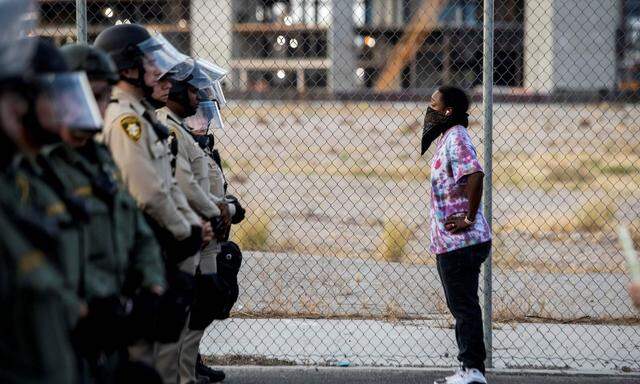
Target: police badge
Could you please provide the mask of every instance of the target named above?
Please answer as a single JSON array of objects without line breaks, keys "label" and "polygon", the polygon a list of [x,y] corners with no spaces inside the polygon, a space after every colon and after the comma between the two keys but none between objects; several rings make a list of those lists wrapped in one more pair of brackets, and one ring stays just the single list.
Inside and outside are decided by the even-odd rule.
[{"label": "police badge", "polygon": [[120,123],[125,132],[132,140],[136,142],[141,138],[142,128],[140,120],[137,116],[124,116],[120,121]]}]

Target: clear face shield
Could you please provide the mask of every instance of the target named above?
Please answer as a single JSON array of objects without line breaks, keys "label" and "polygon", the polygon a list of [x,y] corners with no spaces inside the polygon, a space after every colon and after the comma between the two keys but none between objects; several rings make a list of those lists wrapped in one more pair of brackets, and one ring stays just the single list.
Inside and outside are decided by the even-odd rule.
[{"label": "clear face shield", "polygon": [[[224,95],[221,83],[222,79],[226,76],[228,72],[220,67],[206,60],[197,59],[194,72],[198,71],[208,77],[209,81],[206,85],[208,87],[212,87],[214,95],[213,98],[217,101],[220,108],[226,106],[226,99]],[[202,88],[204,87],[193,85],[197,88]]]},{"label": "clear face shield", "polygon": [[228,73],[228,71],[206,60],[200,59],[196,59],[196,65],[201,68],[202,71],[210,77],[212,81],[219,81],[223,79]]},{"label": "clear face shield", "polygon": [[2,33],[0,33],[0,77],[6,78],[8,77],[25,75],[29,65],[29,62],[35,49],[35,40],[27,38],[28,33],[36,28],[38,17],[38,9],[34,1],[30,0],[0,0],[0,23],[3,27]]},{"label": "clear face shield", "polygon": [[215,101],[207,100],[209,101],[200,101],[196,113],[192,116],[186,118],[185,123],[194,134],[199,135],[207,134],[212,128],[222,129],[224,128],[219,108]]},{"label": "clear face shield", "polygon": [[152,66],[159,71],[158,79],[169,75],[174,79],[180,81],[185,80],[189,75],[193,67],[191,59],[177,50],[163,35],[157,34],[139,44],[138,47],[145,55],[144,60],[145,70],[147,70],[147,66]]},{"label": "clear face shield", "polygon": [[85,72],[69,72],[67,73],[52,73],[38,76],[38,82],[42,96],[50,111],[50,122],[60,127],[64,127],[72,131],[78,131],[90,134],[101,132],[103,123],[99,109],[87,78]]}]

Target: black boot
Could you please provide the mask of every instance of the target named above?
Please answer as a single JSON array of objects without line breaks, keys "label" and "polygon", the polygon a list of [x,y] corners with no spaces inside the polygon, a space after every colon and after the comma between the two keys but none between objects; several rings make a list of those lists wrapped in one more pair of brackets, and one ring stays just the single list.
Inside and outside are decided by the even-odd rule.
[{"label": "black boot", "polygon": [[208,378],[210,383],[214,383],[223,381],[225,379],[225,375],[223,371],[213,369],[205,365],[203,362],[200,354],[198,354],[197,359],[196,368],[196,372],[197,376],[204,376]]}]

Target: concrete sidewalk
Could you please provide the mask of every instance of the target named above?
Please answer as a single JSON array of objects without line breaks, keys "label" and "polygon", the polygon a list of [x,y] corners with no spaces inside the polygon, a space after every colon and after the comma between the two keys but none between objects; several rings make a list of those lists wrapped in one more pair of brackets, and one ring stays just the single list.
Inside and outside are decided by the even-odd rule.
[{"label": "concrete sidewalk", "polygon": [[[457,350],[453,331],[446,319],[389,322],[376,320],[278,319],[243,319],[234,318],[221,322],[215,322],[207,329],[200,345],[200,352],[205,356],[219,357],[232,356],[255,356],[273,359],[297,365],[326,366],[337,366],[341,361],[353,367],[440,367],[455,366]],[[494,328],[493,366],[500,369],[528,369],[532,368],[589,370],[617,372],[640,371],[640,334],[635,326],[572,324],[503,324],[495,323]]]},{"label": "concrete sidewalk", "polygon": [[[268,384],[329,384],[334,383],[365,384],[431,384],[434,380],[448,375],[452,371],[440,371],[427,369],[397,368],[354,368],[316,367],[275,367],[236,366],[232,367],[224,367],[227,377],[224,384],[249,384],[253,383]],[[640,383],[640,375],[614,375],[582,374],[567,372],[519,372],[502,371],[498,372],[489,372],[488,377],[489,383],[494,384],[634,384]]]}]

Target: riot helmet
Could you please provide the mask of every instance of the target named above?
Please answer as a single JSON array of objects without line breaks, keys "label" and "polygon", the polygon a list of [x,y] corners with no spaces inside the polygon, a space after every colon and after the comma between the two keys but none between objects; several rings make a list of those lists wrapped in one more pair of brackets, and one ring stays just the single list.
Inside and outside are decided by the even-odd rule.
[{"label": "riot helmet", "polygon": [[61,51],[72,71],[85,71],[89,80],[90,86],[100,110],[103,116],[111,98],[111,94],[112,86],[118,82],[119,76],[117,68],[110,56],[103,51],[95,47],[82,44],[72,44],[61,47]]}]

